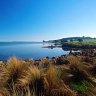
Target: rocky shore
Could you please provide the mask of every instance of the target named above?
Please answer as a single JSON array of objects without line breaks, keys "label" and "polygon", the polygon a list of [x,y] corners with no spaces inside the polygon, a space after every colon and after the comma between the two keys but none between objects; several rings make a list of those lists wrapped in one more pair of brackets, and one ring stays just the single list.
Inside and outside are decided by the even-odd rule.
[{"label": "rocky shore", "polygon": [[31,58],[24,61],[33,62],[35,62],[33,63],[37,66],[41,66],[41,67],[45,66],[45,67],[49,65],[50,64],[58,65],[62,65],[65,64],[65,65],[69,64],[69,61],[66,59],[71,56],[79,57],[83,58],[84,57],[89,57],[91,60],[91,57],[96,57],[96,49],[84,49],[80,51],[75,51],[77,52],[73,51],[74,52],[70,51],[69,54],[65,55],[58,56],[50,58],[48,57],[43,58],[36,60],[34,60]]}]

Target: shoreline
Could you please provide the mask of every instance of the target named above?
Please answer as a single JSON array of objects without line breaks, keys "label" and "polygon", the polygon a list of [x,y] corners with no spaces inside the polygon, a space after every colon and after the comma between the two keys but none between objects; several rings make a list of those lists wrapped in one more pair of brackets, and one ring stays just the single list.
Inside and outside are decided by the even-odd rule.
[{"label": "shoreline", "polygon": [[85,50],[92,49],[96,49],[96,45],[84,45],[80,44],[82,45],[77,45],[65,43],[66,44],[61,45],[57,45],[45,46],[41,48],[52,48],[50,49],[57,48],[61,48],[67,50],[80,50],[87,49]]},{"label": "shoreline", "polygon": [[[23,61],[30,62],[32,61],[32,62],[39,62],[42,61],[43,59],[53,60],[53,61],[57,59],[60,61],[61,60],[62,61],[62,59],[64,59],[67,58],[68,56],[72,56],[73,55],[73,56],[87,56],[85,54],[91,54],[91,53],[96,54],[96,49],[83,49],[84,50],[79,51],[75,49],[74,50],[72,49],[70,50],[69,54],[64,54],[59,56],[48,57],[48,56],[44,57],[38,59],[28,58],[27,59],[23,59],[15,56],[11,57],[9,59],[6,60],[0,60],[0,62],[5,62],[6,63],[8,60],[12,58],[17,58],[17,59],[23,60]],[[66,49],[68,51],[69,49],[68,50]],[[55,62],[56,63],[56,61]],[[73,50],[73,51],[72,50]],[[54,63],[54,62],[53,62]]]}]

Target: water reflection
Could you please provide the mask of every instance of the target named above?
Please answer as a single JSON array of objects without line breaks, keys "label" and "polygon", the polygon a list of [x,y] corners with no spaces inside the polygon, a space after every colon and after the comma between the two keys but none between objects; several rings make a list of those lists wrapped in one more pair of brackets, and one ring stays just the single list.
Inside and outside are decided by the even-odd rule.
[{"label": "water reflection", "polygon": [[11,57],[14,56],[24,59],[32,58],[35,59],[44,58],[42,57],[47,57],[47,56],[51,58],[55,56],[59,56],[64,54],[68,54],[70,52],[68,51],[63,51],[62,48],[57,48],[59,47],[55,48],[50,48],[52,49],[48,48],[43,48],[41,47],[48,46],[52,45],[52,43],[48,43],[34,42],[27,42],[29,43],[23,42],[18,42],[20,43],[14,42],[9,42],[11,43],[6,42],[2,42],[1,44],[0,42],[0,60],[6,60]]}]

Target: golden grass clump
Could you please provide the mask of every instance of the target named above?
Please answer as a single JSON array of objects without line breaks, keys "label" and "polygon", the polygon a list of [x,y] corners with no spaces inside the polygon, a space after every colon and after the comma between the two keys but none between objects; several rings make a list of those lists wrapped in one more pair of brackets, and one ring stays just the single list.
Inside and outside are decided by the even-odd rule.
[{"label": "golden grass clump", "polygon": [[8,80],[8,72],[6,66],[6,64],[2,63],[0,63],[0,87],[4,87],[6,83],[6,80]]},{"label": "golden grass clump", "polygon": [[81,62],[80,58],[78,58],[75,56],[69,56],[68,59],[70,63],[69,69],[70,67],[70,73],[73,74],[73,77],[76,83],[76,81],[79,82],[81,80],[89,80],[91,75],[89,71],[89,69],[86,65],[85,66],[83,62]]},{"label": "golden grass clump", "polygon": [[7,63],[7,66],[6,66],[9,76],[9,80],[12,79],[14,83],[17,79],[18,79],[21,74],[22,76],[22,72],[27,68],[26,62],[22,60],[18,59],[14,57],[12,58],[10,58]]},{"label": "golden grass clump", "polygon": [[[43,83],[41,77],[42,77],[41,74],[40,69],[39,71],[38,67],[34,66],[29,66],[27,70],[25,70],[23,74],[18,80],[17,88],[18,87],[21,91],[21,89],[25,91],[26,91],[32,95],[33,94],[35,94],[37,96],[42,96],[39,94],[42,94],[43,90]],[[29,87],[29,91],[28,89]]]},{"label": "golden grass clump", "polygon": [[49,85],[52,85],[49,87],[53,87],[58,84],[59,78],[58,77],[58,73],[56,69],[53,65],[50,65],[47,71],[46,76],[46,77],[49,82],[48,81]]},{"label": "golden grass clump", "polygon": [[72,55],[73,56],[68,56],[67,59],[68,60],[70,64],[79,64],[77,65],[81,64],[80,60],[81,59],[77,57]]},{"label": "golden grass clump", "polygon": [[0,83],[4,85],[2,86],[5,86],[11,93],[14,89],[15,91],[15,85],[16,85],[19,78],[22,74],[25,69],[27,68],[26,63],[25,61],[18,59],[14,57],[12,58],[11,58],[7,61],[6,65],[3,69],[2,74],[2,76],[0,76],[2,80],[3,83]]},{"label": "golden grass clump", "polygon": [[27,70],[25,70],[23,74],[18,80],[18,84],[22,87],[26,87],[28,85],[32,85],[33,86],[35,81],[39,79],[40,79],[40,70],[35,66],[29,66]]},{"label": "golden grass clump", "polygon": [[47,71],[45,80],[46,84],[46,89],[45,87],[46,93],[47,95],[46,96],[49,95],[47,96],[75,96],[76,95],[75,92],[74,92],[66,85],[65,85],[63,81],[59,78],[57,68],[56,70],[55,66],[51,65],[51,67],[50,65]]},{"label": "golden grass clump", "polygon": [[82,80],[86,80],[84,79],[89,80],[90,75],[86,66],[85,66],[80,62],[81,61],[76,58],[72,57],[70,60],[70,64],[71,62],[70,67],[70,73],[73,74],[73,79],[75,80],[72,80],[76,82],[77,81],[78,82]]}]

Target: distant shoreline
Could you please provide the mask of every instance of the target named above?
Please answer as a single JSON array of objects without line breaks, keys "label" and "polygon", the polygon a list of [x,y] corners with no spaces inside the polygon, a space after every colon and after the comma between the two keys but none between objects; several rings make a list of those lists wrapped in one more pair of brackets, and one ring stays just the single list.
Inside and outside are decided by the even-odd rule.
[{"label": "distant shoreline", "polygon": [[41,47],[44,48],[52,48],[50,49],[57,48],[61,48],[67,50],[67,49],[70,50],[71,49],[72,50],[76,50],[89,49],[96,49],[96,45],[81,45],[81,46],[70,44],[62,44],[64,45],[60,45],[54,46],[56,45],[47,46]]},{"label": "distant shoreline", "polygon": [[41,41],[42,42],[37,41],[39,42],[35,41],[0,41],[0,43],[44,43]]}]

